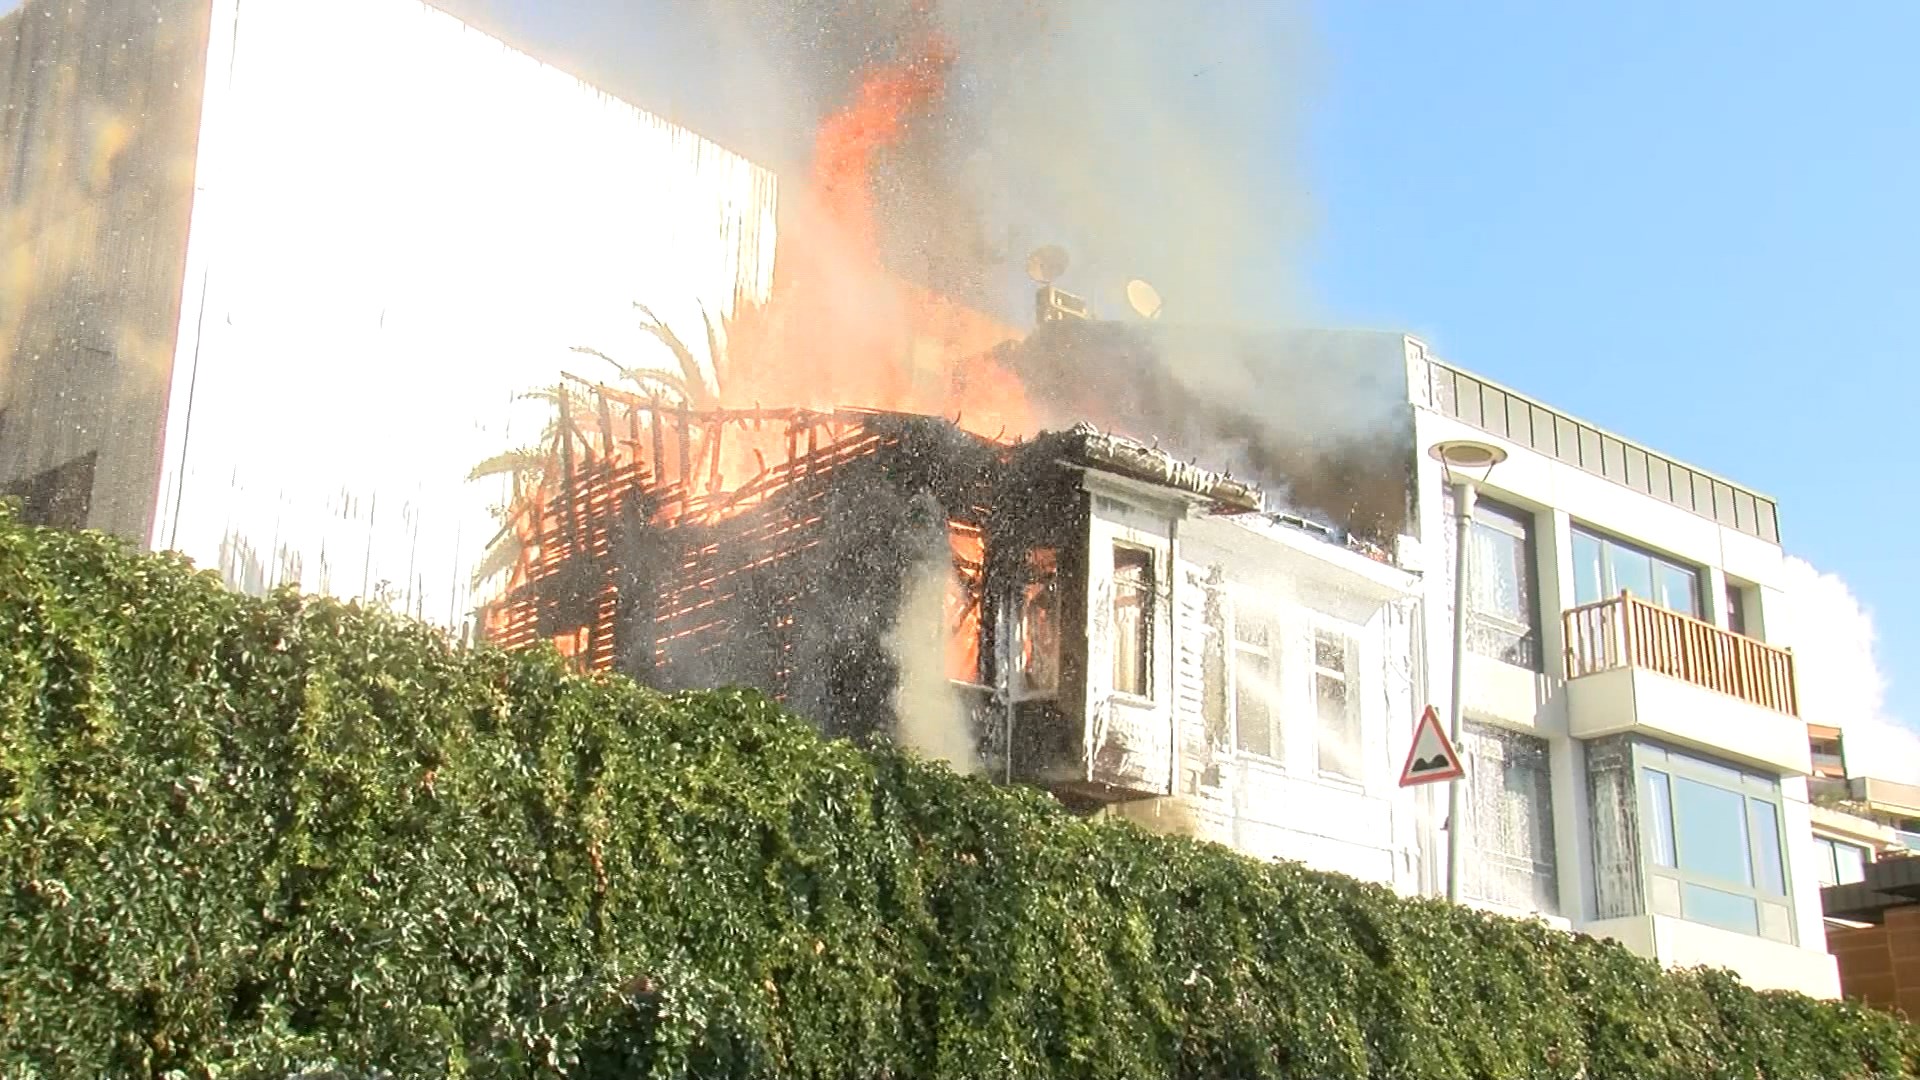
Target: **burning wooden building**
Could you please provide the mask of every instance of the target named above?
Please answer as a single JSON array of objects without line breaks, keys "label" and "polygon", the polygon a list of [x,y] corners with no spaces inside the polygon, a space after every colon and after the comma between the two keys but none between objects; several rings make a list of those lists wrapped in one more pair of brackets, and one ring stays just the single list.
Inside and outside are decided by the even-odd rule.
[{"label": "burning wooden building", "polygon": [[[973,761],[998,778],[1042,783],[1071,802],[1105,802],[1169,794],[1205,780],[1204,751],[1233,749],[1226,711],[1229,672],[1219,593],[1239,571],[1182,560],[1181,525],[1213,545],[1215,563],[1247,559],[1226,549],[1247,544],[1286,556],[1288,544],[1373,578],[1380,597],[1400,594],[1390,582],[1400,571],[1270,520],[1253,485],[1183,462],[1158,449],[1084,425],[1011,443],[976,435],[941,417],[872,410],[692,408],[580,380],[563,391],[548,453],[524,475],[480,587],[494,599],[481,610],[485,635],[510,647],[550,640],[585,670],[615,670],[662,689],[741,685],[764,691],[834,735],[863,739],[901,734],[902,632],[931,638]],[[908,593],[931,569],[945,594],[940,626],[904,626]],[[1195,747],[1177,749],[1183,718]]]}]

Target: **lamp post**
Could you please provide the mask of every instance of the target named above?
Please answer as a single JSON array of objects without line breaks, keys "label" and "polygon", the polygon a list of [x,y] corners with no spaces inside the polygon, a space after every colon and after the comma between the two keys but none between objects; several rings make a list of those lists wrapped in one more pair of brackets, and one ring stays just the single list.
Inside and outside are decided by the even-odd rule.
[{"label": "lamp post", "polygon": [[[1463,736],[1463,688],[1466,641],[1470,534],[1476,498],[1476,484],[1484,482],[1492,469],[1508,456],[1500,447],[1472,441],[1458,440],[1436,444],[1428,452],[1443,465],[1447,481],[1453,488],[1457,528],[1455,544],[1452,665],[1449,737],[1457,753]],[[1447,900],[1458,902],[1465,854],[1462,833],[1463,778],[1449,781],[1447,828],[1448,835]]]}]

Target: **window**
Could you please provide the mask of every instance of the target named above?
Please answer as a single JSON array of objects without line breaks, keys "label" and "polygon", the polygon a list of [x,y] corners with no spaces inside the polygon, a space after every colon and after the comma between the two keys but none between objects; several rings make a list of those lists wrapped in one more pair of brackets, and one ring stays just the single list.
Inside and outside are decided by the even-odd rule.
[{"label": "window", "polygon": [[1467,647],[1472,652],[1538,671],[1540,660],[1536,627],[1536,597],[1531,514],[1483,500],[1476,508],[1469,538],[1468,610]]},{"label": "window", "polygon": [[1201,709],[1203,722],[1210,746],[1223,749],[1232,742],[1228,701],[1228,679],[1226,657],[1226,607],[1224,591],[1217,586],[1217,579],[1206,586],[1202,623],[1201,674],[1202,690]]},{"label": "window", "polygon": [[1863,846],[1823,837],[1815,837],[1815,844],[1819,862],[1820,884],[1824,886],[1856,883],[1864,880],[1865,865],[1870,861],[1868,850]]},{"label": "window", "polygon": [[1236,745],[1240,750],[1279,760],[1284,748],[1277,698],[1276,669],[1273,659],[1273,633],[1269,624],[1245,611],[1236,611],[1234,631],[1234,702]]},{"label": "window", "polygon": [[1057,553],[1050,549],[1033,549],[1028,555],[1025,579],[1021,584],[1014,630],[1014,644],[1019,676],[1020,696],[1050,696],[1058,691],[1060,646]]},{"label": "window", "polygon": [[1154,578],[1152,554],[1146,550],[1115,546],[1113,554],[1113,688],[1116,692],[1146,698],[1151,696],[1151,628],[1153,613]]},{"label": "window", "polygon": [[1321,772],[1355,780],[1362,779],[1359,714],[1349,678],[1350,642],[1339,634],[1319,630],[1314,636],[1313,680],[1318,724],[1318,767]]},{"label": "window", "polygon": [[1677,897],[1678,910],[1667,913],[1731,930],[1785,939],[1791,934],[1785,898],[1787,889],[1776,778],[1753,775],[1709,761],[1644,746],[1639,749],[1644,834],[1657,912],[1663,897]]},{"label": "window", "polygon": [[1622,591],[1670,610],[1696,617],[1701,616],[1699,571],[1585,529],[1575,528],[1572,535],[1576,604],[1592,603],[1618,596]]},{"label": "window", "polygon": [[1727,618],[1727,629],[1736,634],[1748,635],[1748,621],[1746,611],[1745,590],[1739,586],[1729,582],[1726,588]]},{"label": "window", "polygon": [[1553,914],[1559,910],[1551,786],[1547,743],[1541,738],[1469,721],[1461,749],[1468,760],[1469,829],[1474,852],[1464,885],[1474,897],[1512,908]]}]

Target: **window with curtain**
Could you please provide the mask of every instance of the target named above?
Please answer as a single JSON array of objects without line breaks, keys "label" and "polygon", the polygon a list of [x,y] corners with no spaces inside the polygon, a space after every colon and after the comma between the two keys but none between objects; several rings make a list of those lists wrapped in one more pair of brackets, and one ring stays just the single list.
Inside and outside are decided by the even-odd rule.
[{"label": "window with curtain", "polygon": [[1667,609],[1698,618],[1702,616],[1699,570],[1577,526],[1572,535],[1576,605],[1614,598],[1624,592]]},{"label": "window with curtain", "polygon": [[1136,548],[1116,546],[1113,553],[1113,597],[1112,682],[1114,691],[1143,698],[1151,697],[1151,628],[1153,612],[1154,577],[1152,552]]},{"label": "window with curtain", "polygon": [[1359,702],[1353,683],[1353,642],[1338,633],[1322,630],[1315,633],[1313,641],[1313,679],[1318,725],[1318,767],[1321,772],[1353,780],[1364,780],[1361,756],[1361,732]]},{"label": "window with curtain", "polygon": [[1559,906],[1551,780],[1547,744],[1544,739],[1491,725],[1467,722],[1461,751],[1468,763],[1469,831],[1473,852],[1464,886],[1473,897],[1514,909],[1556,914]]},{"label": "window with curtain", "polygon": [[1535,566],[1532,535],[1533,517],[1530,513],[1483,499],[1477,504],[1469,536],[1467,648],[1472,652],[1537,671],[1541,660],[1538,645]]}]

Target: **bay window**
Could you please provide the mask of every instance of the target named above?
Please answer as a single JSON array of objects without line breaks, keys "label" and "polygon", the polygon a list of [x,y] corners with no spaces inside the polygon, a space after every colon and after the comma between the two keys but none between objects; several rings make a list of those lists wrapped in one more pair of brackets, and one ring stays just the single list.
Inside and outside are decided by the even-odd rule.
[{"label": "bay window", "polygon": [[1641,831],[1653,911],[1744,933],[1788,941],[1791,935],[1778,779],[1643,743],[1634,749],[1638,766]]}]

